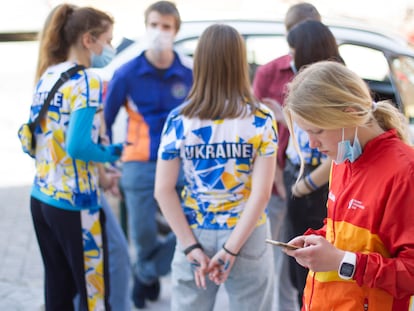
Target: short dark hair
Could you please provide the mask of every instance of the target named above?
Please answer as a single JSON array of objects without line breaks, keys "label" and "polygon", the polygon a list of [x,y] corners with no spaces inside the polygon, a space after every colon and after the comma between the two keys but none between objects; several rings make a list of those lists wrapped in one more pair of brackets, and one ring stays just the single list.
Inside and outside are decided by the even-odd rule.
[{"label": "short dark hair", "polygon": [[155,11],[161,14],[162,15],[171,15],[175,17],[176,25],[176,31],[178,32],[180,28],[181,24],[181,18],[178,10],[176,6],[173,2],[167,1],[159,1],[150,5],[145,11],[145,24],[147,24],[148,16],[151,12]]},{"label": "short dark hair", "polygon": [[334,36],[328,27],[320,22],[312,20],[306,20],[293,27],[289,32],[287,38],[288,43],[291,48],[295,49],[294,62],[298,71],[304,66],[320,61],[327,60],[332,60],[344,63],[344,62],[339,53],[337,42]]},{"label": "short dark hair", "polygon": [[321,18],[320,14],[314,5],[306,2],[302,2],[292,6],[289,8],[285,16],[285,27],[288,32],[292,27],[301,22],[307,20],[315,20],[320,22]]}]

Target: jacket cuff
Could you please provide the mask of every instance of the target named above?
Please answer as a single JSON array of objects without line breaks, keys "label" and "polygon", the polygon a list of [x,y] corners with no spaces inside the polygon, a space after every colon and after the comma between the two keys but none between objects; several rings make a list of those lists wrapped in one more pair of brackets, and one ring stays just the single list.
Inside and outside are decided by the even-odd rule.
[{"label": "jacket cuff", "polygon": [[357,257],[355,271],[354,275],[354,279],[360,287],[361,285],[362,287],[364,278],[368,257],[368,255],[360,253],[356,253]]}]

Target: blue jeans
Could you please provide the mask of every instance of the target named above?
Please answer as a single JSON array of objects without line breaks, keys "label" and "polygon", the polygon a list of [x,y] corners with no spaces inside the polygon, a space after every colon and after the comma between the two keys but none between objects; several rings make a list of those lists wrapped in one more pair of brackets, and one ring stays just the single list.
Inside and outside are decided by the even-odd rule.
[{"label": "blue jeans", "polygon": [[[272,194],[267,206],[268,212],[268,217],[270,222],[270,226],[271,234],[272,239],[280,241],[284,241],[283,231],[285,226],[287,210],[286,203],[280,196]],[[274,246],[275,261],[279,261],[275,259],[282,253],[280,248]]]},{"label": "blue jeans", "polygon": [[[271,246],[265,243],[265,239],[270,235],[268,225],[266,224],[256,228],[241,249],[231,270],[228,278],[224,284],[229,300],[229,311],[249,311],[253,310],[262,311],[267,311],[272,310],[274,285],[274,271],[273,256]],[[198,289],[195,283],[193,271],[191,265],[182,251],[182,247],[177,244],[172,266],[172,278],[171,311],[190,311],[194,310],[203,311],[210,311],[214,309],[215,300],[219,287],[207,278],[206,283],[206,289]],[[206,254],[211,257],[219,250],[232,232],[231,230],[212,230],[194,229],[193,231],[199,243],[201,243]]]},{"label": "blue jeans", "polygon": [[[296,297],[297,297],[297,290],[293,285],[290,278],[288,260],[287,255],[283,253],[279,247],[273,247],[275,270],[275,304],[276,310],[291,311],[299,310],[299,308]],[[275,240],[286,242],[287,236],[286,229],[287,231],[286,225],[287,217],[286,219],[287,209],[286,202],[278,196],[272,194],[267,207],[268,209],[268,215],[270,222],[271,238]]]},{"label": "blue jeans", "polygon": [[131,310],[130,294],[130,290],[129,286],[130,282],[131,270],[129,255],[129,248],[128,243],[120,225],[110,206],[104,197],[101,204],[106,217],[106,223],[105,223],[107,235],[108,247],[108,251],[110,291],[109,301],[113,311],[127,311]]},{"label": "blue jeans", "polygon": [[163,238],[159,237],[156,220],[156,213],[158,205],[154,197],[154,189],[156,162],[124,162],[122,168],[121,186],[124,194],[125,202],[128,214],[128,223],[130,236],[134,245],[136,253],[136,261],[134,265],[134,273],[142,283],[149,285],[153,283],[161,276],[165,275],[169,272],[174,251],[176,240],[174,234],[170,233]]}]

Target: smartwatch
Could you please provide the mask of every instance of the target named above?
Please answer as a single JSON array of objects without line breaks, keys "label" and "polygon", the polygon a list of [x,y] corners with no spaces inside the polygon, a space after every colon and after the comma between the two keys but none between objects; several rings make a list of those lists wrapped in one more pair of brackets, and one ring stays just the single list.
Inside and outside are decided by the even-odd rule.
[{"label": "smartwatch", "polygon": [[356,261],[356,257],[357,257],[355,253],[346,251],[344,256],[339,266],[338,273],[339,277],[345,280],[348,280],[352,279],[355,271]]}]

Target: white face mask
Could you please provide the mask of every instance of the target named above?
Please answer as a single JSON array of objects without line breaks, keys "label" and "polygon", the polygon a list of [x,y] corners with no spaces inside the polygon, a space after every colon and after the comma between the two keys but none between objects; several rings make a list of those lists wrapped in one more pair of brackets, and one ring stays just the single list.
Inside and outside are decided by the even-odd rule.
[{"label": "white face mask", "polygon": [[147,31],[147,35],[148,49],[150,49],[154,50],[158,52],[164,51],[168,51],[173,50],[173,43],[174,37],[173,33],[165,31],[162,31],[156,28],[148,28]]}]

